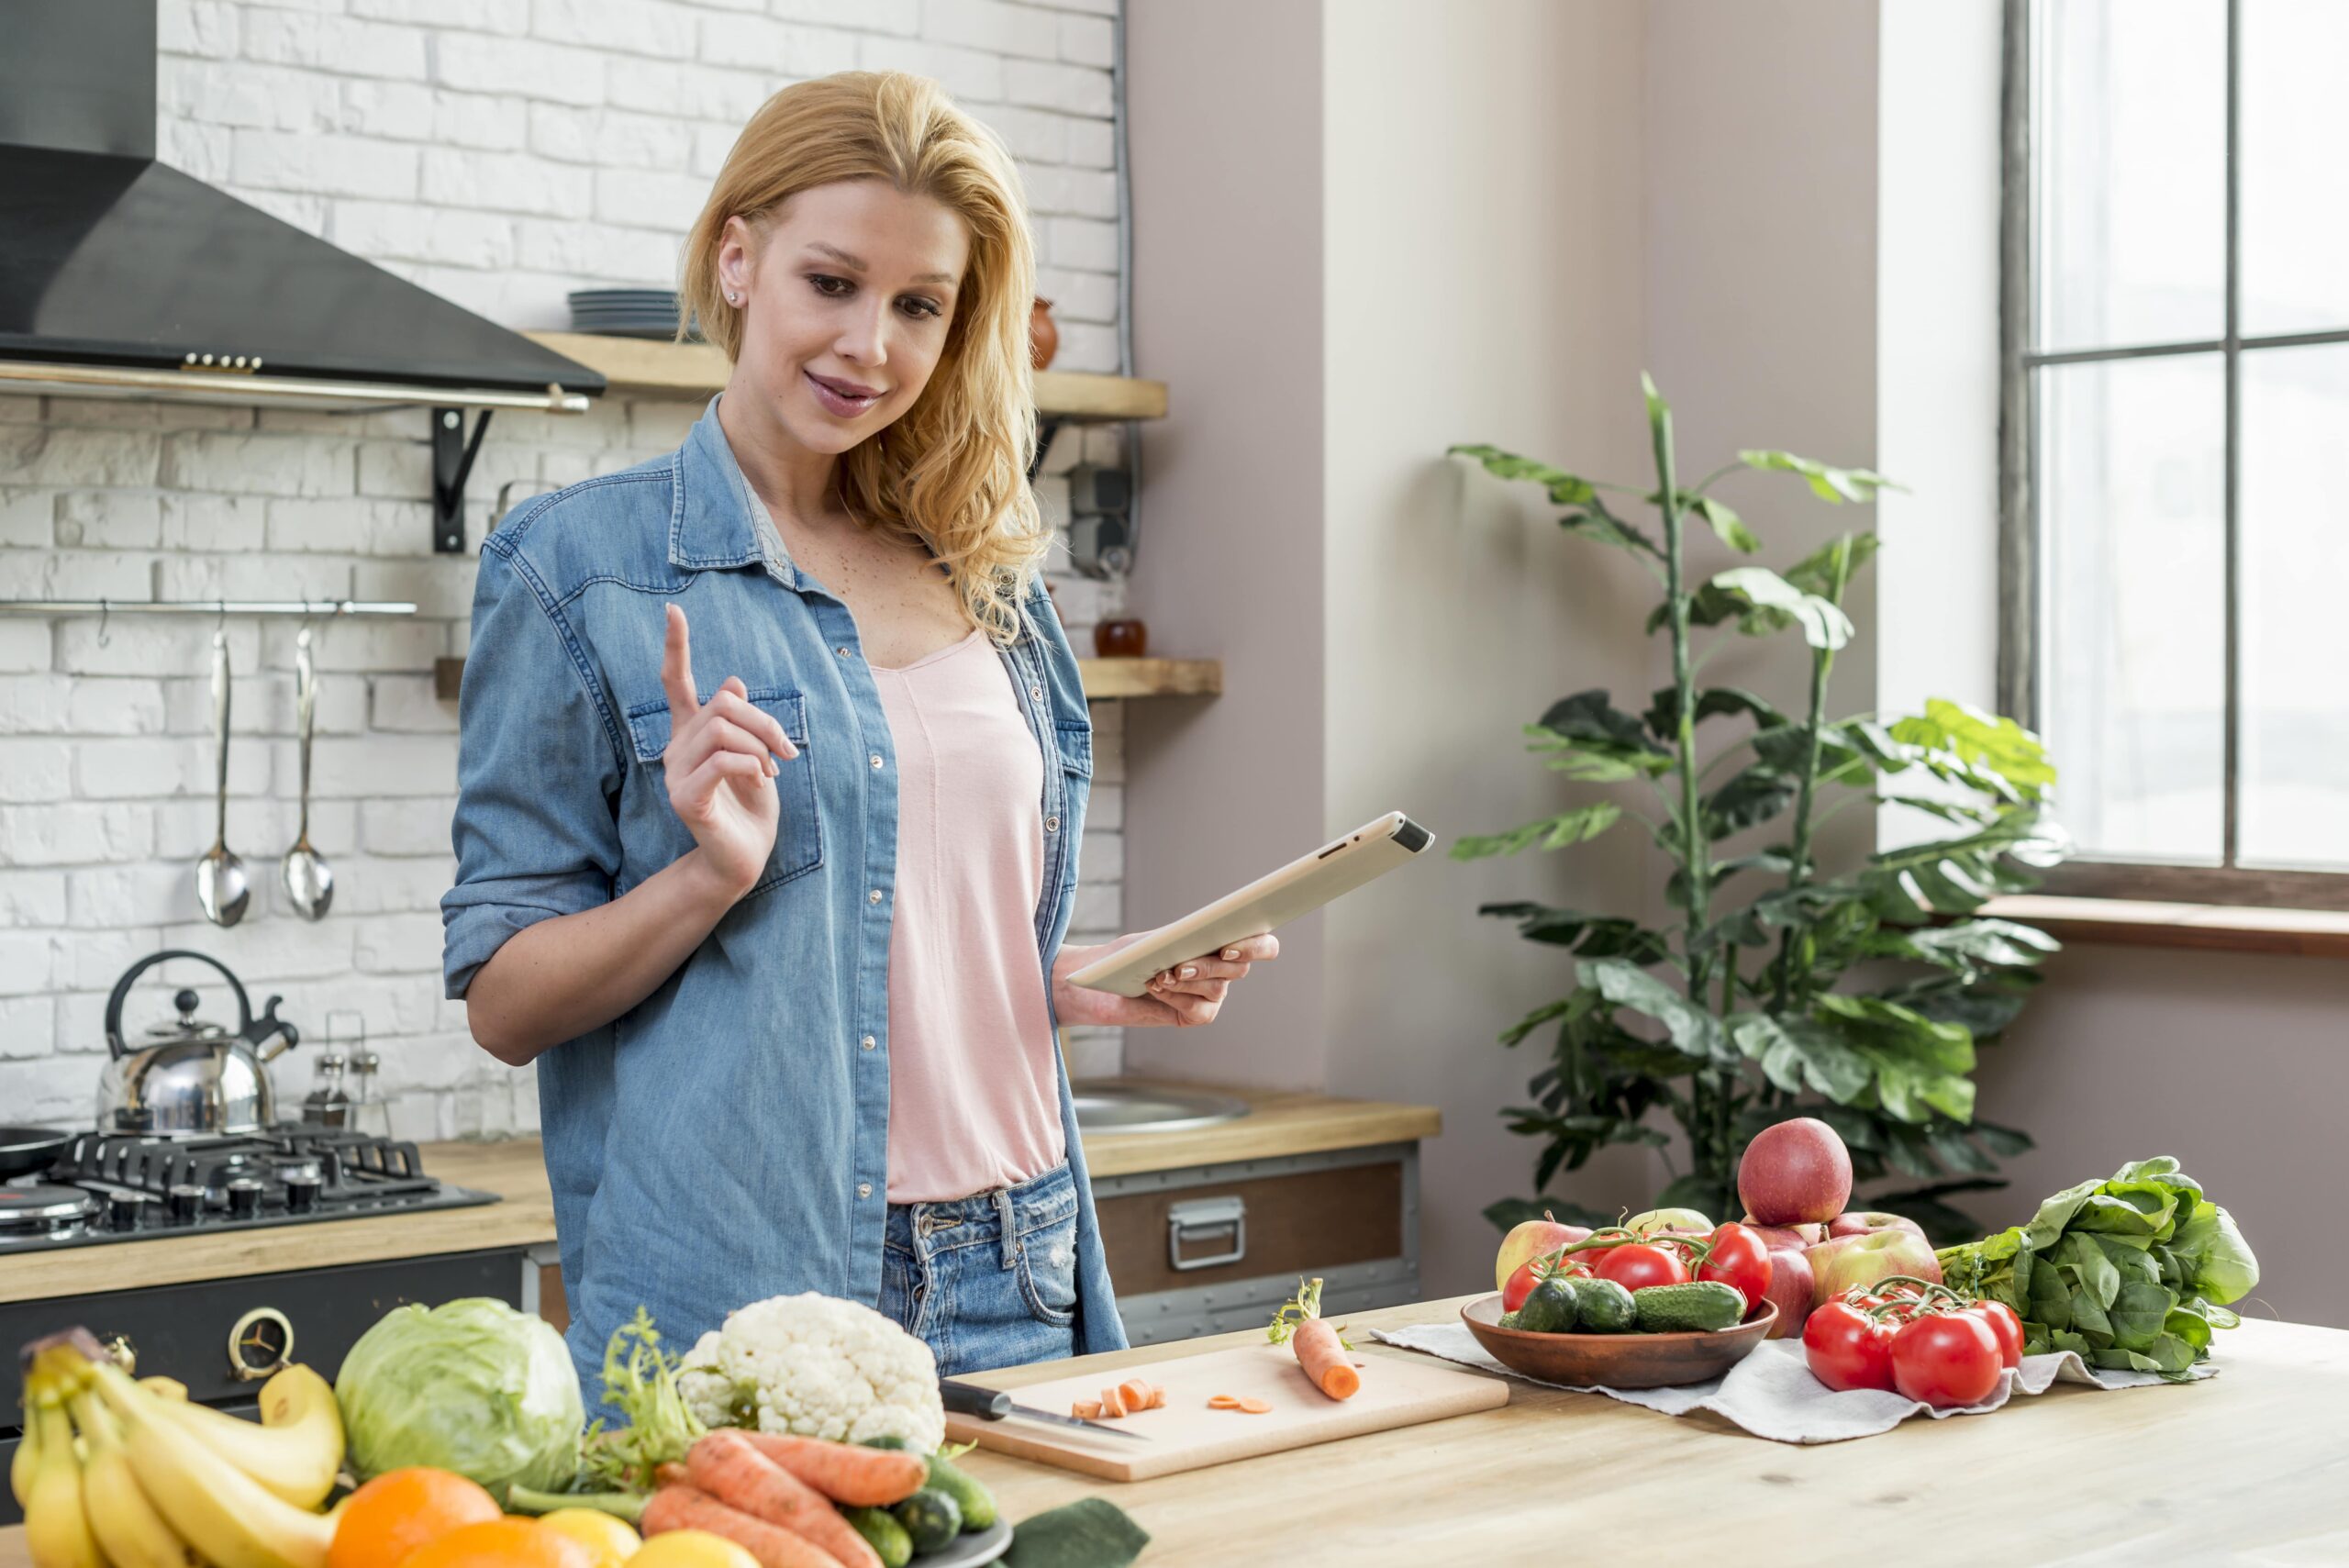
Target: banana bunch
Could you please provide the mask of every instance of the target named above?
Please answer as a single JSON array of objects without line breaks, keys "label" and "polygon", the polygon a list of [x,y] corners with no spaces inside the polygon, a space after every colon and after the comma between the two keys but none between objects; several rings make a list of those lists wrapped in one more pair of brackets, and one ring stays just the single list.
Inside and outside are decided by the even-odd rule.
[{"label": "banana bunch", "polygon": [[185,1400],[185,1388],[163,1377],[134,1380],[84,1333],[75,1329],[28,1346],[24,1437],[10,1473],[35,1568],[324,1568],[337,1519],[316,1511],[334,1484],[345,1451],[341,1420],[330,1385],[306,1366],[287,1366],[262,1385],[259,1425]]}]

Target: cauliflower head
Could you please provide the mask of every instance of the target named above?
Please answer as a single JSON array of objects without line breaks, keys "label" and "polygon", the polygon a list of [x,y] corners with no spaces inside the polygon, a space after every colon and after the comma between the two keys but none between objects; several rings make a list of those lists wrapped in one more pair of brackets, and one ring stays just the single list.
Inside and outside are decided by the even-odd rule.
[{"label": "cauliflower head", "polygon": [[944,1440],[944,1422],[934,1355],[928,1344],[870,1307],[810,1292],[754,1302],[730,1313],[720,1329],[704,1334],[679,1365],[676,1385],[696,1417],[710,1429],[731,1426],[854,1442],[894,1435],[914,1449],[933,1452]]}]

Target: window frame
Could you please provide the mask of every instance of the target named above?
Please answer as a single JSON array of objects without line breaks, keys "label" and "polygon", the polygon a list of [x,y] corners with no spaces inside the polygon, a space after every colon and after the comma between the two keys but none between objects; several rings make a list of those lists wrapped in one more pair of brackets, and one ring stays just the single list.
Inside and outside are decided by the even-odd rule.
[{"label": "window frame", "polygon": [[2033,370],[2044,365],[2180,355],[2221,355],[2224,385],[2223,493],[2224,606],[2223,830],[2221,864],[2216,868],[2076,858],[2048,873],[2044,891],[2052,895],[2349,911],[2349,873],[2245,868],[2238,861],[2242,708],[2240,528],[2242,356],[2266,349],[2349,343],[2349,329],[2245,337],[2241,334],[2241,0],[2226,0],[2224,332],[2220,339],[2050,351],[2033,349],[2039,288],[2036,265],[2032,47],[2036,0],[2004,0],[2001,81],[1999,285],[2000,376],[1998,691],[2001,710],[2041,729],[2039,549],[2042,530],[2035,484],[2040,428]]}]

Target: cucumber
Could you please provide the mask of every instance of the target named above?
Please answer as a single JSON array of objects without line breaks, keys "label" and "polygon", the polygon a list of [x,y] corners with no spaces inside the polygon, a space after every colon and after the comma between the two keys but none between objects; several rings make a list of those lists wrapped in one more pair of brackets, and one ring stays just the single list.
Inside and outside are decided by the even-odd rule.
[{"label": "cucumber", "polygon": [[1667,1332],[1723,1329],[1735,1326],[1745,1316],[1746,1305],[1742,1294],[1731,1285],[1716,1280],[1653,1286],[1632,1293],[1638,1329],[1642,1332]]},{"label": "cucumber", "polygon": [[855,1507],[841,1508],[842,1515],[873,1549],[885,1568],[907,1568],[914,1551],[912,1540],[906,1529],[885,1509],[869,1507]]},{"label": "cucumber", "polygon": [[986,1529],[996,1523],[999,1515],[995,1499],[983,1485],[939,1455],[930,1456],[926,1485],[952,1496],[961,1509],[961,1530],[968,1532]]},{"label": "cucumber", "polygon": [[1553,1277],[1542,1281],[1525,1299],[1518,1310],[1518,1328],[1527,1331],[1554,1333],[1571,1332],[1575,1329],[1579,1315],[1575,1288],[1564,1279]]},{"label": "cucumber", "polygon": [[939,1551],[952,1544],[962,1529],[963,1519],[960,1506],[951,1495],[927,1485],[896,1506],[892,1513],[910,1538],[915,1551],[924,1553]]},{"label": "cucumber", "polygon": [[905,1451],[909,1447],[905,1438],[896,1434],[882,1434],[859,1440],[859,1445],[880,1450]]},{"label": "cucumber", "polygon": [[1581,1331],[1592,1333],[1631,1332],[1638,1320],[1632,1294],[1615,1281],[1593,1278],[1577,1278],[1571,1283],[1575,1294]]},{"label": "cucumber", "polygon": [[1512,1310],[1502,1313],[1498,1319],[1498,1326],[1507,1329],[1517,1329],[1520,1327],[1518,1311]]}]

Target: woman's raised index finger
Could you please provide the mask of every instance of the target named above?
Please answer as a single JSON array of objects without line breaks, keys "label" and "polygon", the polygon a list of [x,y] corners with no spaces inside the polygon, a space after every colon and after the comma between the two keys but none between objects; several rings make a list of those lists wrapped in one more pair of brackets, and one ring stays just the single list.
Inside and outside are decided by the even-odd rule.
[{"label": "woman's raised index finger", "polygon": [[666,607],[666,624],[662,681],[670,706],[674,728],[693,717],[699,710],[690,661],[689,634],[685,612],[673,603]]}]

